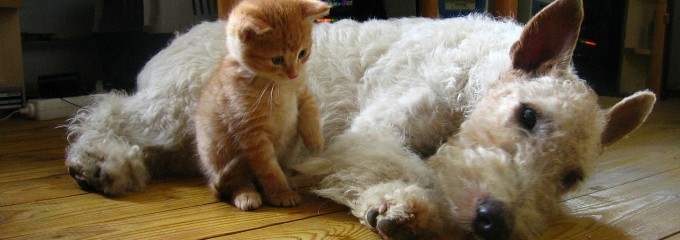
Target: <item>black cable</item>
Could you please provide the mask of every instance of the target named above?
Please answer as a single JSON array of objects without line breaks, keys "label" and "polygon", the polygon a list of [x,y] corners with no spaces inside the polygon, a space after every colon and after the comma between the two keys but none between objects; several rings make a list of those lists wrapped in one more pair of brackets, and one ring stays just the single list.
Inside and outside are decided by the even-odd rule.
[{"label": "black cable", "polygon": [[0,122],[3,122],[7,120],[17,113],[19,113],[20,110],[18,109],[10,113],[6,116],[1,119],[0,118]]},{"label": "black cable", "polygon": [[65,102],[66,102],[72,105],[76,106],[80,108],[84,107],[82,106],[69,101],[64,98],[59,98],[62,100]]}]

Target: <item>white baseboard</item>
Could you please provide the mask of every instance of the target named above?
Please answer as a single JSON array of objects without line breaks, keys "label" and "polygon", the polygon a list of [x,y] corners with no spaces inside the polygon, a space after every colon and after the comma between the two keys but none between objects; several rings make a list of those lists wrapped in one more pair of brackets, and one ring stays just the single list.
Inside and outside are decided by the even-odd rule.
[{"label": "white baseboard", "polygon": [[90,95],[86,95],[84,96],[68,97],[62,98],[40,99],[34,99],[28,100],[25,108],[21,109],[21,113],[29,117],[39,120],[47,120],[72,116],[79,109],[92,103],[94,96]]}]

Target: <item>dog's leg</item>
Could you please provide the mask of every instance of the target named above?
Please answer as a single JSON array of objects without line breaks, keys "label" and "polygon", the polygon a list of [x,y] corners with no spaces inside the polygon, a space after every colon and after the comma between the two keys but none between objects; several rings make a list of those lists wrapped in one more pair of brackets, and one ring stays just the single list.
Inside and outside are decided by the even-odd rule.
[{"label": "dog's leg", "polygon": [[356,201],[356,205],[352,210],[353,215],[358,216],[361,220],[362,224],[366,225],[383,237],[390,239],[402,239],[406,238],[429,239],[435,238],[437,234],[441,234],[442,226],[442,220],[437,213],[439,209],[437,202],[432,198],[436,197],[430,188],[423,187],[416,184],[396,180],[382,183],[378,183],[364,190]]},{"label": "dog's leg", "polygon": [[433,201],[431,196],[432,180],[432,172],[420,158],[403,147],[403,139],[392,129],[379,126],[372,126],[370,131],[350,131],[335,138],[324,153],[318,156],[312,157],[296,168],[304,174],[325,175],[316,193],[350,207],[353,214],[363,223],[384,237],[390,238],[411,237],[425,237],[441,229],[441,222],[435,210],[437,201]]},{"label": "dog's leg", "polygon": [[[175,134],[175,139],[168,141],[163,140],[174,133],[173,128],[165,125],[172,125],[178,129],[178,125],[173,122],[181,122],[181,119],[165,120],[173,116],[160,108],[152,114],[147,114],[149,103],[135,96],[130,97],[119,94],[110,94],[99,97],[96,104],[82,110],[72,118],[69,126],[69,139],[71,143],[67,151],[66,163],[69,172],[83,189],[100,192],[107,195],[120,195],[130,191],[143,190],[150,178],[150,172],[147,165],[147,155],[154,155],[146,152],[148,149],[162,147],[170,149],[178,147],[178,142],[182,142],[182,134]],[[162,159],[152,163],[156,165],[162,165],[159,161],[171,161]]]},{"label": "dog's leg", "polygon": [[66,166],[67,164],[69,174],[74,178],[82,189],[89,191],[95,191],[114,196],[123,194],[129,191],[134,191],[143,189],[149,180],[150,176],[145,166],[143,157],[144,155],[143,150],[137,145],[132,145],[120,139],[95,130],[86,130],[81,133],[76,141],[70,145],[67,151]]}]

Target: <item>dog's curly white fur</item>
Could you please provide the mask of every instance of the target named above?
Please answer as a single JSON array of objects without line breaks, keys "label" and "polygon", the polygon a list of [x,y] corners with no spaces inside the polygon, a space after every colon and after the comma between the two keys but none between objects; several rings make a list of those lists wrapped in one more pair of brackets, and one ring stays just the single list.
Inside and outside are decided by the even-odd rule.
[{"label": "dog's curly white fur", "polygon": [[[316,193],[350,207],[354,215],[384,238],[478,237],[495,239],[536,237],[559,212],[558,199],[587,177],[603,149],[624,137],[640,125],[651,111],[655,98],[649,91],[636,93],[608,110],[599,109],[596,94],[571,69],[570,62],[583,14],[581,0],[558,0],[542,11],[524,27],[512,22],[477,16],[439,20],[410,18],[360,23],[349,21],[317,25],[314,30],[314,51],[308,64],[310,86],[320,104],[324,135],[329,146],[319,155],[308,156],[296,169],[305,174],[321,176],[323,180],[317,187]],[[175,40],[149,62],[139,76],[138,92],[133,95],[112,94],[101,97],[97,103],[82,110],[70,122],[69,135],[72,142],[68,149],[66,165],[80,185],[106,194],[117,195],[143,188],[153,174],[183,170],[196,171],[191,117],[199,90],[217,67],[225,52],[224,21],[200,24]]]}]

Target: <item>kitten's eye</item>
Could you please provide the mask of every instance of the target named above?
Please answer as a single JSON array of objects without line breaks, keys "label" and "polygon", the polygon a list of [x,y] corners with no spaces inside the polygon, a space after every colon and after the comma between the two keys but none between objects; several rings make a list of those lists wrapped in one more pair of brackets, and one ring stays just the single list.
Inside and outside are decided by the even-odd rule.
[{"label": "kitten's eye", "polygon": [[537,112],[533,109],[529,107],[525,104],[521,104],[521,105],[518,116],[518,121],[523,128],[530,131],[533,129],[536,124],[539,117]]},{"label": "kitten's eye", "polygon": [[298,58],[300,59],[306,56],[307,54],[307,50],[303,50],[301,51],[300,52]]},{"label": "kitten's eye", "polygon": [[567,188],[569,188],[573,186],[579,182],[583,180],[583,175],[581,171],[577,170],[570,170],[563,175],[560,181],[561,181],[562,187]]},{"label": "kitten's eye", "polygon": [[278,56],[273,58],[272,59],[272,63],[275,65],[279,65],[283,64],[284,60],[284,57],[282,56]]}]

